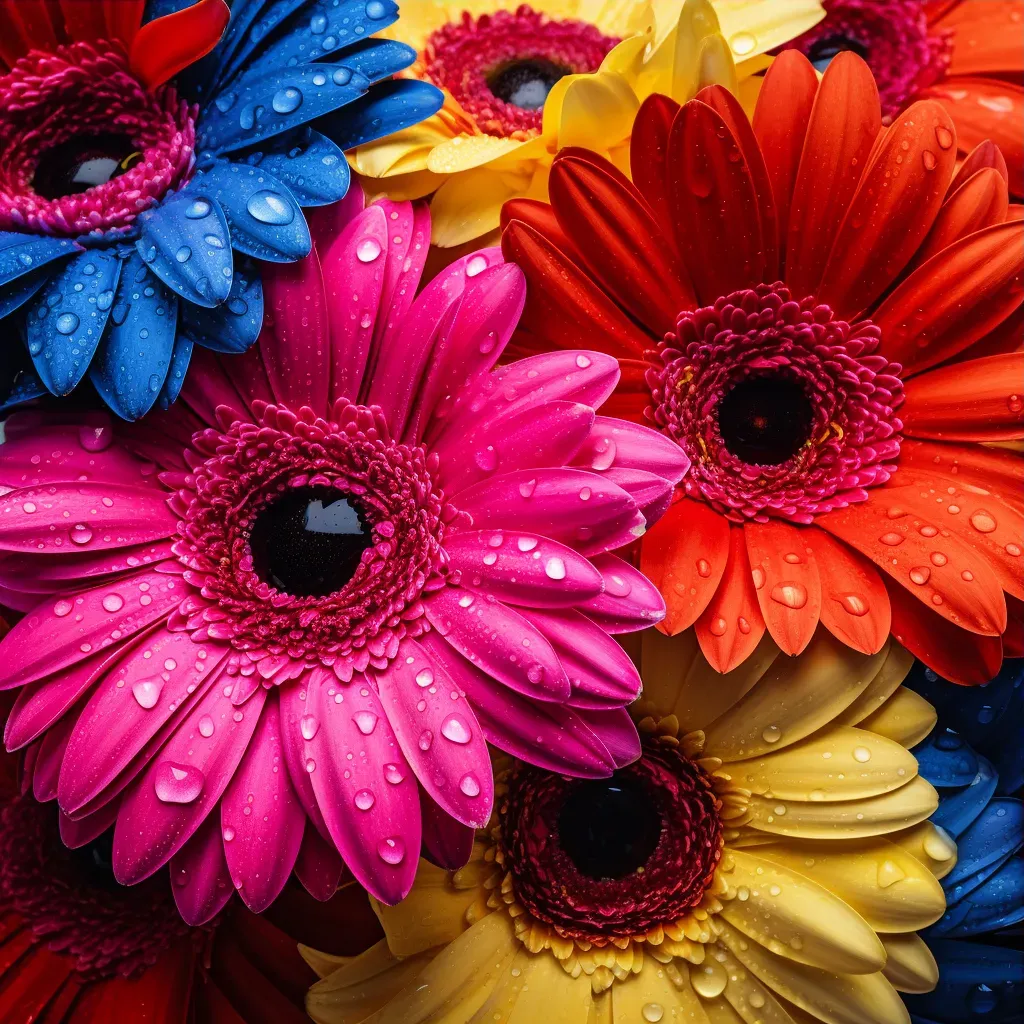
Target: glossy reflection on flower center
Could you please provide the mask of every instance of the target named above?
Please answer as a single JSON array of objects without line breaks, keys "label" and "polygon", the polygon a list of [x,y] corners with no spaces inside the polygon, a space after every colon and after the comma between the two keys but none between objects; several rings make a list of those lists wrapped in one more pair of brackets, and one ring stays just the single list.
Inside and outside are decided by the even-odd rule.
[{"label": "glossy reflection on flower center", "polygon": [[504,63],[495,69],[487,78],[488,87],[498,99],[525,110],[536,110],[541,109],[554,84],[571,70],[544,58],[527,58]]},{"label": "glossy reflection on flower center", "polygon": [[74,137],[48,149],[40,156],[33,175],[32,186],[36,194],[48,200],[79,194],[110,181],[131,169],[143,156],[130,137],[117,133],[99,133]]},{"label": "glossy reflection on flower center", "polygon": [[754,376],[740,381],[726,393],[719,403],[717,412],[721,436],[728,452],[747,463],[757,465],[778,465],[792,458],[809,439],[813,422],[813,408],[804,387],[797,381],[779,376]]}]

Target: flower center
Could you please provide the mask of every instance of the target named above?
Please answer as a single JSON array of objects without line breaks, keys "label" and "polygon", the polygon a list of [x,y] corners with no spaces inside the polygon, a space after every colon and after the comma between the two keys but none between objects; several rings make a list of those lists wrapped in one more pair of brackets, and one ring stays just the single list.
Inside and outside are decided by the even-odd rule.
[{"label": "flower center", "polygon": [[719,429],[726,449],[747,464],[778,465],[791,459],[810,438],[815,411],[804,388],[799,381],[777,375],[750,377],[740,381],[725,394],[718,406]]},{"label": "flower center", "polygon": [[76,195],[103,184],[131,169],[143,156],[128,136],[114,133],[102,133],[92,136],[77,136],[45,151],[40,158],[34,173],[32,186],[36,194],[46,199],[57,199],[63,196]]},{"label": "flower center", "polygon": [[868,59],[868,48],[859,40],[843,34],[837,34],[821,37],[808,47],[806,55],[816,69],[823,72],[837,55],[842,52],[852,52],[863,59]]},{"label": "flower center", "polygon": [[340,590],[351,580],[364,551],[372,545],[371,531],[364,514],[357,504],[325,487],[306,488],[284,494],[258,512],[253,526],[250,541],[256,572],[279,590],[295,596],[325,596]]},{"label": "flower center", "polygon": [[570,73],[568,69],[545,59],[526,59],[510,62],[495,69],[488,78],[488,85],[494,95],[504,102],[526,110],[535,110],[542,107],[553,85],[566,74]]}]

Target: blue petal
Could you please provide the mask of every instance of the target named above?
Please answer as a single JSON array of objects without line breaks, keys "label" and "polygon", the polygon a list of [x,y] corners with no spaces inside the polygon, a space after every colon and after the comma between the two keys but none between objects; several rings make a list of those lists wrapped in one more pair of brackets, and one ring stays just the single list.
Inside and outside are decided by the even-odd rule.
[{"label": "blue petal", "polygon": [[428,83],[402,79],[397,79],[375,85],[369,94],[319,121],[316,125],[317,129],[329,137],[343,150],[383,137],[420,122],[436,113],[443,104],[443,96],[440,90]]},{"label": "blue petal", "polygon": [[417,58],[416,50],[407,44],[392,40],[368,39],[345,51],[343,59],[346,65],[361,73],[372,83],[391,77],[411,65]]},{"label": "blue petal", "polygon": [[232,247],[247,255],[274,262],[291,262],[309,254],[312,245],[309,230],[300,206],[284,184],[262,167],[222,162],[196,180],[199,187],[218,202],[228,219]]},{"label": "blue petal", "polygon": [[43,286],[52,272],[53,268],[44,267],[34,273],[23,275],[7,286],[0,289],[0,320],[14,312],[31,299]]},{"label": "blue petal", "polygon": [[978,773],[969,785],[964,789],[943,797],[937,810],[932,816],[931,820],[945,829],[956,839],[982,812],[995,792],[998,780],[994,767],[987,759],[978,756]]},{"label": "blue petal", "polygon": [[45,236],[12,232],[0,232],[0,288],[30,272],[35,270],[56,259],[68,257],[73,253],[82,251],[82,247],[70,239],[54,238]]},{"label": "blue petal", "polygon": [[1024,920],[1024,860],[1014,857],[1005,861],[965,902],[967,913],[956,926],[943,932],[950,937],[968,937],[1011,926]]},{"label": "blue petal", "polygon": [[236,354],[246,351],[256,340],[262,327],[263,315],[263,293],[258,267],[241,260],[236,270],[231,294],[225,304],[212,310],[194,306],[186,306],[183,315],[183,322],[193,340],[202,346],[218,352]]},{"label": "blue petal", "polygon": [[929,944],[939,966],[939,981],[935,991],[922,995],[904,995],[904,1001],[911,1012],[941,1024],[1006,1024],[1019,1019],[1020,1000],[1024,990],[1024,952],[962,941],[941,939]]},{"label": "blue petal", "polygon": [[37,372],[49,390],[60,397],[69,394],[85,375],[108,321],[122,263],[114,253],[102,249],[81,252],[46,284],[33,304],[26,322],[28,348]]},{"label": "blue petal", "polygon": [[295,68],[273,69],[260,76],[248,76],[227,94],[205,110],[200,120],[197,149],[217,155],[258,145],[265,140],[288,131],[349,104],[365,93],[369,85],[365,77],[342,65],[320,64]]},{"label": "blue petal", "polygon": [[[16,371],[11,378],[7,395],[0,403],[0,414],[6,413],[24,403],[40,397],[48,393],[45,386],[34,369],[27,365],[26,368]],[[26,365],[29,361],[26,352],[24,358]]]},{"label": "blue petal", "polygon": [[204,192],[201,176],[184,190],[169,197],[159,206],[140,215],[138,220],[142,233],[135,245],[143,259],[163,282],[180,296],[201,306],[212,307],[225,300],[230,291],[232,272],[232,259],[229,230],[223,211],[212,197]]},{"label": "blue petal", "polygon": [[974,752],[955,731],[939,725],[928,738],[914,749],[914,754],[918,761],[919,774],[937,788],[961,787],[970,784],[978,772],[978,758]]},{"label": "blue petal", "polygon": [[158,404],[161,409],[166,410],[177,400],[184,382],[194,345],[192,339],[184,332],[179,330],[174,346],[169,370],[158,400]]},{"label": "blue petal", "polygon": [[160,394],[167,374],[175,339],[179,297],[147,268],[138,253],[132,252],[124,264],[108,330],[93,363],[89,377],[105,402],[124,420],[137,420],[152,408]]},{"label": "blue petal", "polygon": [[998,797],[991,800],[974,822],[957,840],[957,863],[953,869],[943,880],[943,887],[954,892],[957,885],[989,866],[1003,860],[1024,844],[1024,802],[1008,797]]},{"label": "blue petal", "polygon": [[323,135],[308,128],[302,128],[294,137],[274,139],[278,144],[273,151],[263,154],[257,153],[248,158],[257,166],[269,171],[285,184],[301,206],[319,206],[335,202],[346,196],[350,182],[350,172],[343,151]]}]

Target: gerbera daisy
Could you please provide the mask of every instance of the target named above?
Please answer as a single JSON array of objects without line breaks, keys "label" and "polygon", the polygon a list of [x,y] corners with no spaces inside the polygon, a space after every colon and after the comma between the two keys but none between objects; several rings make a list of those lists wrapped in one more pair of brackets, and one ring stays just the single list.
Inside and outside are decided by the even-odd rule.
[{"label": "gerbera daisy", "polygon": [[302,207],[333,203],[345,194],[350,176],[342,150],[407,126],[438,110],[441,94],[427,84],[391,79],[415,57],[406,45],[367,37],[397,20],[394,0],[348,0],[339,6],[305,0],[271,4],[253,0],[203,0],[9,0],[0,5],[0,315],[4,337],[0,374],[0,405],[9,406],[43,394],[68,395],[87,375],[101,397],[119,416],[132,420],[177,398],[195,344],[220,352],[244,352],[259,333],[264,305],[257,261],[288,262],[307,255],[311,242]]},{"label": "gerbera daisy", "polygon": [[530,284],[518,351],[556,350],[580,336],[619,359],[623,374],[612,406],[618,414],[653,422],[693,460],[678,501],[643,543],[642,567],[666,597],[669,634],[695,625],[704,652],[719,671],[732,669],[752,652],[766,629],[787,654],[798,654],[819,622],[859,651],[877,651],[891,631],[930,667],[958,683],[982,682],[994,676],[1004,655],[1024,652],[1021,487],[1024,459],[999,444],[1024,437],[1024,355],[1019,350],[1024,252],[1020,223],[1009,222],[1006,177],[987,146],[973,152],[957,175],[954,124],[936,100],[915,104],[883,131],[876,87],[867,64],[851,53],[839,54],[820,81],[802,54],[786,50],[767,72],[751,125],[734,96],[715,86],[681,107],[663,95],[650,98],[637,115],[630,156],[635,185],[601,156],[577,148],[561,152],[551,171],[551,206],[523,199],[505,206],[504,253],[522,267]]},{"label": "gerbera daisy", "polygon": [[639,103],[654,90],[688,100],[700,85],[719,83],[734,87],[767,66],[766,51],[799,34],[823,17],[820,0],[656,0],[542,0],[528,5],[515,0],[403,0],[401,24],[389,34],[414,46],[418,58],[407,74],[443,88],[445,104],[436,115],[388,139],[359,147],[350,157],[353,168],[393,198],[416,198],[437,190],[431,204],[435,244],[450,248],[497,230],[502,202],[516,196],[545,197],[552,156],[563,146],[586,145],[615,159],[627,160],[630,131]]},{"label": "gerbera daisy", "polygon": [[823,631],[796,663],[767,651],[755,668],[718,679],[689,635],[670,639],[648,630],[643,647],[644,702],[636,707],[643,742],[641,759],[606,780],[572,780],[517,763],[499,762],[497,810],[488,828],[478,832],[469,865],[451,875],[424,863],[411,896],[391,909],[376,905],[387,940],[334,970],[312,989],[306,1006],[316,1021],[337,1024],[365,1021],[559,1021],[565,1024],[766,1021],[782,1024],[895,1024],[909,1019],[896,989],[934,985],[934,964],[915,932],[940,917],[945,902],[933,868],[952,860],[956,847],[926,820],[938,801],[906,747],[930,729],[934,718],[925,702],[899,685],[912,660],[895,645],[872,657],[849,651]]},{"label": "gerbera daisy", "polygon": [[611,550],[634,540],[666,508],[687,459],[656,432],[594,414],[619,378],[613,358],[581,351],[541,356],[495,368],[525,301],[523,276],[493,249],[455,263],[413,299],[428,249],[429,216],[421,203],[363,205],[358,189],[314,225],[315,252],[298,264],[266,270],[267,318],[258,344],[242,357],[202,356],[171,411],[113,431],[103,416],[25,412],[9,417],[0,457],[0,581],[4,603],[27,612],[0,644],[0,689],[21,688],[5,732],[9,750],[42,740],[62,810],[76,822],[115,822],[112,865],[119,882],[136,884],[169,861],[184,887],[201,886],[212,871],[226,870],[249,908],[261,910],[275,898],[298,859],[345,863],[376,896],[393,903],[410,887],[422,839],[439,858],[451,833],[487,822],[493,791],[485,738],[523,758],[572,774],[603,776],[637,755],[637,737],[624,707],[640,689],[636,669],[608,634],[642,628],[664,614],[658,591]]},{"label": "gerbera daisy", "polygon": [[788,45],[801,49],[821,71],[838,52],[851,51],[864,58],[871,67],[879,87],[884,118],[891,119],[912,100],[930,97],[940,101],[954,120],[961,156],[988,139],[998,145],[1009,168],[1010,191],[1017,196],[1024,194],[1024,80],[1024,8],[1019,0],[825,0],[826,18]]},{"label": "gerbera daisy", "polygon": [[[109,835],[93,836],[58,815],[55,807],[18,794],[13,771],[14,758],[5,758],[0,783],[0,1016],[6,1024],[97,1024],[114,1021],[184,1024],[189,1021],[219,1021],[240,1024],[302,1024],[304,991],[315,978],[298,955],[296,942],[329,941],[340,944],[335,953],[358,953],[381,934],[361,890],[351,882],[328,904],[318,904],[294,884],[284,893],[272,919],[253,915],[236,900],[224,907],[233,890],[226,882],[221,895],[206,906],[200,926],[190,927],[179,916],[167,871],[130,890],[117,885],[111,872]],[[35,773],[36,786],[53,784],[45,771]],[[60,837],[77,846],[67,849]]]}]

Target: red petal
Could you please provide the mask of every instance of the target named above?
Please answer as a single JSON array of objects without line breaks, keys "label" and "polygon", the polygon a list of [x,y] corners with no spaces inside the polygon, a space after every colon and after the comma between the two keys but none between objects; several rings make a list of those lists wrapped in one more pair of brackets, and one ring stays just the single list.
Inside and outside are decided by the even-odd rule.
[{"label": "red petal", "polygon": [[722,579],[712,599],[695,623],[695,631],[702,651],[709,664],[717,671],[724,674],[744,662],[753,652],[764,635],[766,628],[752,580],[743,527],[731,526],[730,531],[728,559]]},{"label": "red petal", "polygon": [[684,270],[677,263],[670,243],[655,221],[654,216],[632,184],[609,163],[581,150],[565,149],[554,162],[549,179],[551,203],[562,229],[573,241],[589,273],[616,302],[657,337],[673,329],[681,310],[695,308],[695,297]]},{"label": "red petal", "polygon": [[994,330],[958,355],[961,361],[967,361],[994,355],[1024,350],[1024,306],[1018,308]]},{"label": "red petal", "polygon": [[[939,253],[904,280],[873,314],[872,320],[881,328],[885,357],[904,365],[904,378],[936,365],[959,353],[999,326],[1020,305],[1024,294],[1024,245],[1018,225],[998,224],[963,238]],[[1014,378],[1006,378],[1004,384],[1013,385]],[[994,171],[986,172],[1001,182]]]},{"label": "red petal", "polygon": [[[88,41],[104,38],[107,32],[104,6],[100,3],[77,0],[59,0],[59,5],[63,16],[66,36],[72,41]],[[14,0],[16,4],[21,0]]]},{"label": "red petal", "polygon": [[59,40],[59,14],[53,10],[49,0],[0,0],[0,57],[10,66],[18,59],[32,49],[54,51]]},{"label": "red petal", "polygon": [[1006,597],[1008,613],[1008,622],[1007,629],[1003,636],[1003,648],[1004,656],[1008,658],[1017,658],[1024,657],[1024,603],[1009,595]]},{"label": "red petal", "polygon": [[906,383],[906,400],[902,409],[905,431],[910,436],[940,440],[985,442],[1024,438],[1024,383],[1024,353],[1009,353],[960,362],[928,371]]},{"label": "red petal", "polygon": [[519,221],[533,228],[550,242],[572,261],[579,264],[580,257],[572,242],[559,225],[556,215],[550,203],[526,198],[518,198],[507,201],[503,206],[501,211],[500,228],[502,232],[514,221]]},{"label": "red petal", "polygon": [[1000,149],[990,140],[984,140],[972,149],[960,166],[949,188],[947,195],[951,195],[972,176],[978,171],[985,168],[994,168],[1004,180],[1008,182],[1008,173],[1005,159]]},{"label": "red petal", "polygon": [[630,149],[630,168],[633,181],[651,208],[659,223],[668,226],[672,221],[667,182],[667,169],[668,141],[672,123],[681,108],[675,101],[661,94],[652,94],[641,105],[634,121]]},{"label": "red petal", "polygon": [[129,55],[129,67],[143,85],[152,90],[163,84],[179,72],[212,51],[219,41],[230,19],[230,10],[223,0],[198,0],[193,5],[150,22],[140,29],[132,40]]},{"label": "red petal", "polygon": [[978,74],[1020,71],[1024,70],[1024,30],[1020,0],[984,0],[984,2],[962,2],[949,9],[933,27],[939,32],[950,31],[954,34],[948,74]]},{"label": "red petal", "polygon": [[877,89],[869,66],[853,53],[843,52],[829,64],[816,94],[793,190],[786,245],[786,280],[795,296],[802,297],[816,293],[839,227],[859,182],[881,127],[881,114]]},{"label": "red petal", "polygon": [[888,637],[891,621],[889,602],[881,576],[871,563],[860,554],[816,527],[809,527],[805,535],[807,542],[815,553],[822,589],[821,623],[838,639],[849,646],[866,654],[873,654],[880,650]]},{"label": "red petal", "polygon": [[712,598],[724,573],[728,558],[730,526],[726,518],[703,502],[685,498],[672,506],[664,516],[645,534],[641,548],[641,570],[659,590],[666,601],[667,615],[657,628],[668,635],[675,635],[693,624]]},{"label": "red petal", "polygon": [[981,685],[990,681],[998,672],[1002,664],[1003,646],[1000,637],[980,636],[958,627],[941,618],[919,601],[915,600],[899,585],[887,580],[886,584],[892,608],[892,632],[897,641],[944,679],[963,685]]},{"label": "red petal", "polygon": [[931,100],[914,104],[894,121],[871,159],[837,234],[817,294],[820,301],[829,304],[841,319],[850,319],[879,297],[905,267],[927,235],[942,204],[956,164],[955,131],[953,122],[941,105]]},{"label": "red petal", "polygon": [[2,991],[0,991],[0,1020],[14,1024],[36,1021],[40,1013],[55,996],[74,968],[74,958],[52,952],[44,946],[40,945],[32,948],[28,955],[19,961],[15,967],[4,974]]},{"label": "red petal", "polygon": [[147,0],[101,0],[107,32],[107,38],[118,39],[129,47],[139,30]]},{"label": "red petal", "polygon": [[755,591],[768,631],[784,653],[796,656],[804,650],[814,634],[819,618],[822,600],[818,566],[813,552],[808,546],[802,528],[777,520],[766,523],[746,523],[743,528]]},{"label": "red petal", "polygon": [[776,57],[764,77],[753,119],[753,131],[763,155],[775,203],[780,246],[785,243],[789,221],[791,201],[804,142],[818,86],[818,79],[810,62],[797,49],[784,51]]},{"label": "red petal", "polygon": [[944,202],[928,236],[915,256],[911,266],[917,267],[958,240],[987,227],[1001,224],[1005,221],[1008,210],[1009,196],[1006,181],[995,168],[982,168],[973,175]]},{"label": "red petal", "polygon": [[955,482],[964,480],[995,493],[1005,502],[1016,501],[1024,508],[1024,460],[1017,454],[1006,450],[989,448],[979,445],[966,445],[909,439],[905,439],[901,445],[900,468],[938,474]]}]

